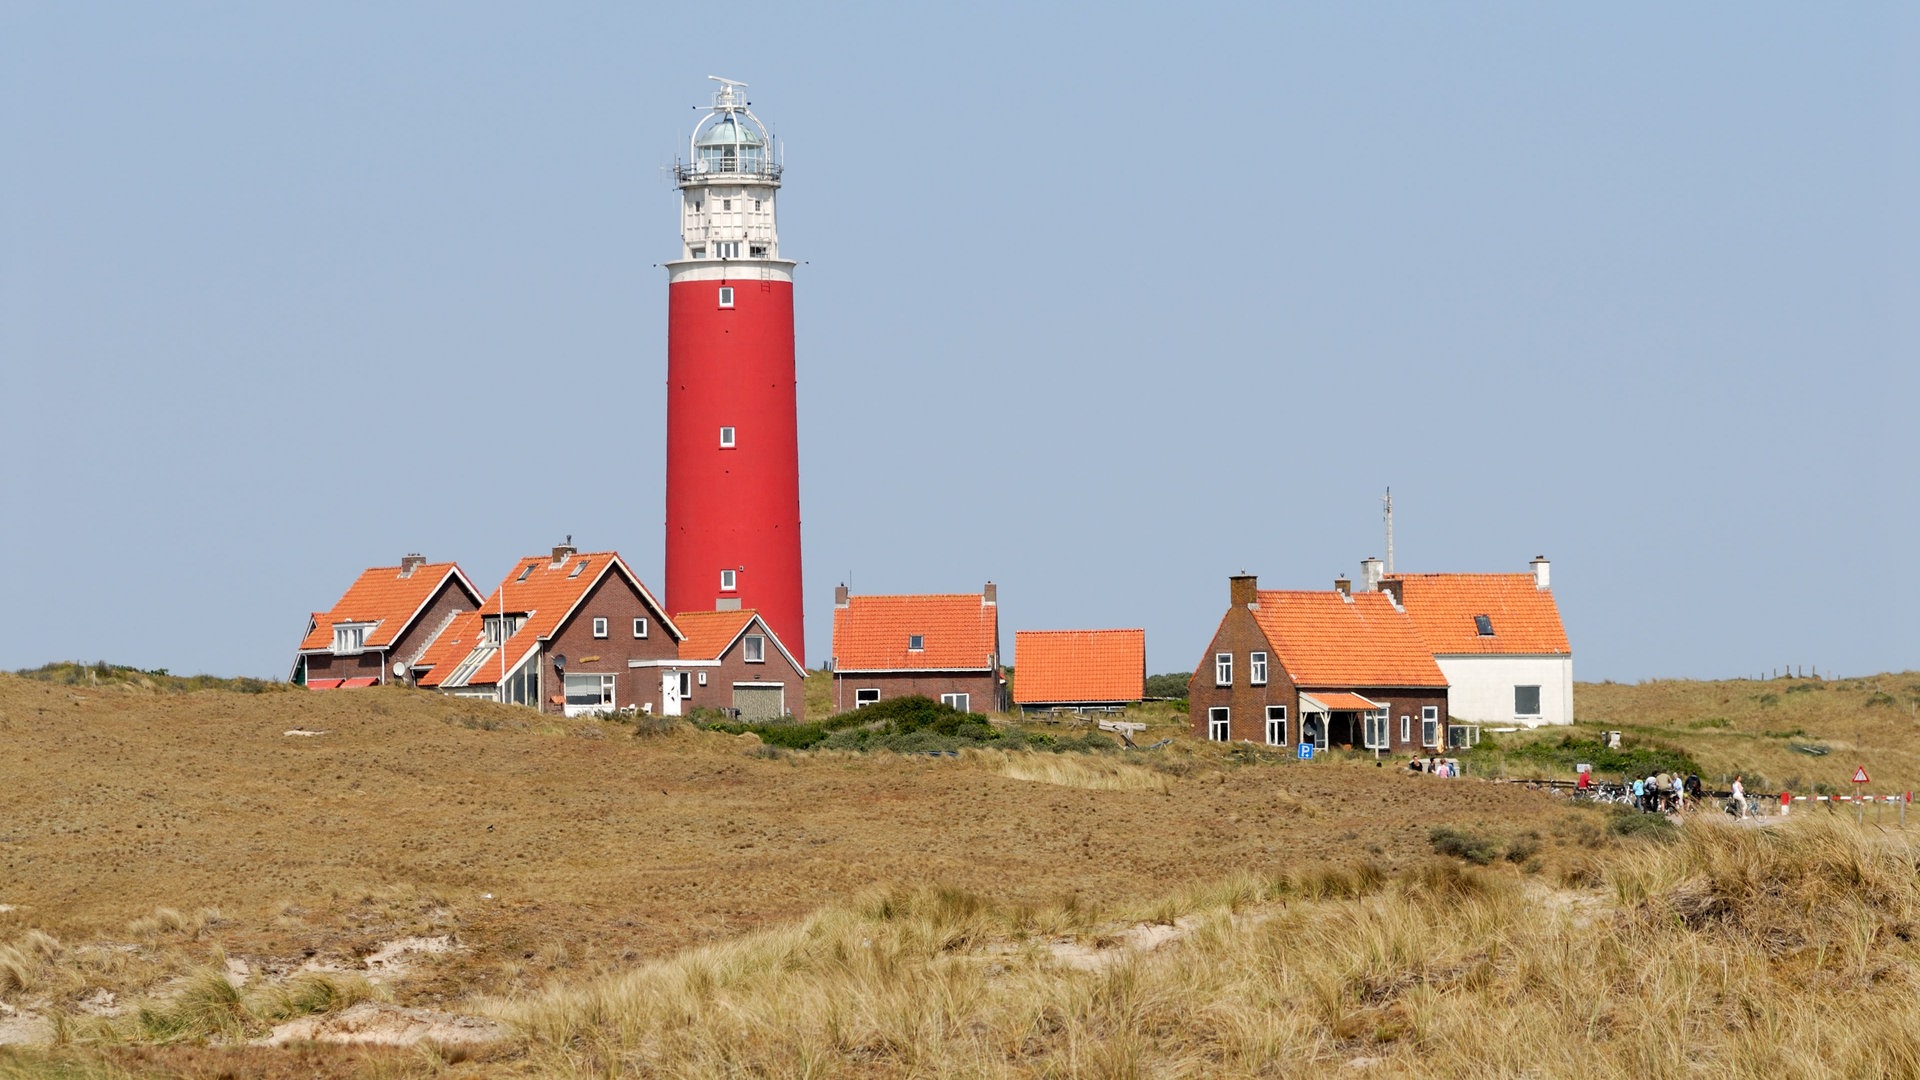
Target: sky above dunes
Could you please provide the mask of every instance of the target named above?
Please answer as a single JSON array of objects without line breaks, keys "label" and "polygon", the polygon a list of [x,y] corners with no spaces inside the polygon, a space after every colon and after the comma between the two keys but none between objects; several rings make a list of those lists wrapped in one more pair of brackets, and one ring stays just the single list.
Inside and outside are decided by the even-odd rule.
[{"label": "sky above dunes", "polygon": [[1398,570],[1517,571],[1546,554],[1582,679],[1753,675],[1791,664],[1844,675],[1920,667],[1920,586],[1905,566],[1919,534],[1920,16],[1898,4],[1550,5],[333,5],[12,4],[0,8],[0,377],[4,377],[1,668],[92,658],[185,672],[285,676],[311,610],[328,608],[361,569],[415,551],[457,561],[486,589],[519,557],[560,541],[619,551],[658,589],[662,554],[666,261],[677,253],[677,198],[668,171],[719,74],[739,80],[786,150],[780,241],[795,274],[809,663],[827,658],[832,592],[959,592],[998,582],[1007,652],[1015,629],[1145,626],[1151,671],[1192,669],[1243,569],[1271,588],[1319,588],[1384,549],[1380,495],[1392,486]]}]

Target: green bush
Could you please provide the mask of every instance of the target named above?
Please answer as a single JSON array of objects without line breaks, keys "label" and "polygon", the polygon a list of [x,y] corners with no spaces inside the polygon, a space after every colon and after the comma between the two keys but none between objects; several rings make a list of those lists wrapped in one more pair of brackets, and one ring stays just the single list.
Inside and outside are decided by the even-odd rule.
[{"label": "green bush", "polygon": [[1436,826],[1430,831],[1429,839],[1434,851],[1438,854],[1460,858],[1476,865],[1487,865],[1500,855],[1501,848],[1498,842],[1489,836],[1449,826]]},{"label": "green bush", "polygon": [[1145,681],[1145,695],[1150,698],[1185,699],[1188,695],[1189,682],[1192,676],[1192,672],[1174,672],[1148,676]]},{"label": "green bush", "polygon": [[1613,813],[1607,827],[1610,834],[1621,837],[1642,837],[1663,842],[1677,839],[1677,834],[1673,823],[1663,814],[1642,812],[1623,808]]},{"label": "green bush", "polygon": [[989,743],[1000,745],[1004,737],[982,714],[965,713],[918,695],[886,700],[816,722],[801,724],[784,721],[762,723],[731,721],[698,714],[691,719],[702,728],[736,734],[752,732],[767,745],[794,750],[815,748],[865,750],[889,749],[904,752],[953,749]]},{"label": "green bush", "polygon": [[1614,751],[1597,737],[1565,732],[1559,736],[1512,743],[1499,742],[1499,736],[1488,736],[1472,749],[1459,755],[1471,761],[1484,763],[1503,758],[1508,762],[1529,763],[1570,774],[1577,763],[1591,763],[1596,778],[1644,776],[1661,772],[1700,773],[1702,768],[1682,749],[1653,742],[1639,741],[1627,748]]}]

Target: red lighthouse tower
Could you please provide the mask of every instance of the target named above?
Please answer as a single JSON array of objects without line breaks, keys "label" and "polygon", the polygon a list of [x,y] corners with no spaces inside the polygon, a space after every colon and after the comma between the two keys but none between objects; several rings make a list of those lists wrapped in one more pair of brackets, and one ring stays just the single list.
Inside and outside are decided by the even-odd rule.
[{"label": "red lighthouse tower", "polygon": [[683,252],[669,264],[669,306],[665,596],[669,611],[757,608],[788,649],[804,663],[804,646],[792,285],[793,261],[779,257],[775,207],[782,172],[771,138],[744,99],[742,83],[715,78],[721,85],[709,114],[693,127],[687,160],[675,166],[681,201]]}]

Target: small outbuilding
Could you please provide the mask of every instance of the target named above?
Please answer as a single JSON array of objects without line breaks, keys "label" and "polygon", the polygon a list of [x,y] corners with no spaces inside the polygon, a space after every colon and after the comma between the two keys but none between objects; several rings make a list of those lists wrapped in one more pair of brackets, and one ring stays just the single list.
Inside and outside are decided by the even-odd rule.
[{"label": "small outbuilding", "polygon": [[1015,637],[1013,701],[1024,712],[1074,713],[1119,711],[1145,697],[1145,629],[1107,629],[1103,630],[1051,630],[1017,631]]}]

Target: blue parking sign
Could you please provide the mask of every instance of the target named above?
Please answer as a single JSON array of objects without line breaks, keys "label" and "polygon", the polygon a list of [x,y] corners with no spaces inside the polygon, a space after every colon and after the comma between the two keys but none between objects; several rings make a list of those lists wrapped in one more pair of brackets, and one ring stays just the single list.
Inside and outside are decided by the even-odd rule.
[{"label": "blue parking sign", "polygon": [[1300,760],[1309,761],[1313,759],[1315,747],[1313,743],[1304,742],[1298,745],[1297,756]]}]

